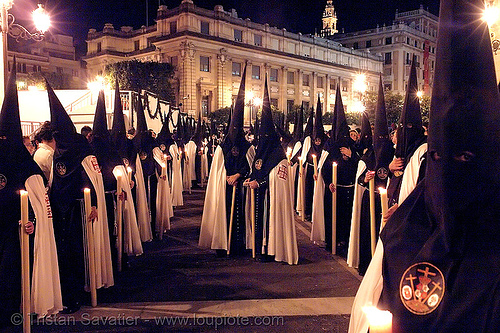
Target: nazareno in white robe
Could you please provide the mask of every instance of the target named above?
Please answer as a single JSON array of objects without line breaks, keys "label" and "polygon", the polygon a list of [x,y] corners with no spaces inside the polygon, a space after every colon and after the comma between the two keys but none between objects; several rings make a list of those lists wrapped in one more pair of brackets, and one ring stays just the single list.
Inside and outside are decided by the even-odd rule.
[{"label": "nazareno in white robe", "polygon": [[269,172],[269,215],[268,219],[269,231],[269,239],[264,239],[263,245],[267,243],[267,254],[275,256],[275,261],[286,262],[291,265],[298,263],[298,251],[293,206],[293,197],[291,193],[290,187],[293,187],[293,178],[288,175],[288,162],[285,158]]},{"label": "nazareno in white robe", "polygon": [[[162,233],[166,230],[170,230],[171,226],[170,223],[170,217],[174,216],[173,211],[170,189],[166,173],[166,167],[165,168],[165,179],[161,179],[161,173],[159,176],[157,173],[158,180],[156,200],[156,224],[155,228],[157,233]],[[167,161],[164,157],[164,155],[158,147],[153,148],[153,156],[156,162],[161,168],[162,164],[166,166]],[[163,230],[161,230],[161,226],[163,226]]]},{"label": "nazareno in white robe", "polygon": [[137,153],[135,166],[136,166],[135,180],[136,188],[136,215],[140,236],[142,242],[147,242],[152,240],[151,219],[144,177],[142,169],[142,165],[138,154]]},{"label": "nazareno in white robe", "polygon": [[366,188],[358,184],[357,180],[360,176],[366,169],[366,163],[361,159],[358,163],[357,173],[356,173],[353,204],[351,223],[349,246],[347,257],[347,263],[349,267],[359,268],[359,249],[360,227],[361,208],[363,195]]},{"label": "nazareno in white robe", "polygon": [[[377,306],[383,288],[382,263],[384,255],[383,244],[379,237],[374,255],[371,260],[354,300],[350,318],[349,333],[366,333],[368,330],[368,322],[366,316],[362,310],[363,306]],[[417,149],[410,159],[404,171],[398,203],[400,205],[413,190],[417,184],[421,164],[427,150],[427,145],[425,142]]]},{"label": "nazareno in white robe", "polygon": [[[224,155],[221,146],[217,146],[212,162],[206,190],[202,220],[200,229],[199,246],[206,248],[227,250],[228,246],[228,230],[226,212],[226,188],[227,184],[226,177],[226,171],[224,161]],[[247,162],[252,165],[255,154],[255,149],[251,145],[246,154]],[[247,248],[249,248],[249,240],[251,236],[250,228],[248,226],[250,222],[247,222],[246,232]]]},{"label": "nazareno in white robe", "polygon": [[326,189],[325,188],[325,183],[321,171],[325,161],[329,154],[327,151],[323,150],[320,159],[318,163],[318,177],[314,184],[313,201],[313,205],[311,219],[312,224],[311,229],[311,235],[310,240],[317,243],[321,243],[325,242],[325,229],[324,206],[324,198]]},{"label": "nazareno in white robe", "polygon": [[189,188],[187,189],[190,189],[192,184],[191,181],[196,180],[195,159],[196,159],[197,151],[197,147],[195,142],[193,141],[189,141],[185,146],[185,156],[187,156],[187,159],[185,159],[184,166],[184,174],[186,178],[186,180],[189,180]]},{"label": "nazareno in white robe", "polygon": [[[109,287],[114,285],[113,270],[112,264],[110,243],[108,227],[107,211],[106,206],[103,180],[101,171],[96,157],[92,155],[88,155],[83,159],[81,163],[93,185],[97,199],[97,217],[93,223],[94,240],[95,248],[95,254],[96,288]],[[86,229],[84,229],[84,234],[86,233]]]},{"label": "nazareno in white robe", "polygon": [[172,158],[171,183],[172,204],[174,207],[183,205],[183,181],[182,177],[180,156],[177,144],[170,144],[169,151]]},{"label": "nazareno in white robe", "polygon": [[296,210],[301,217],[304,213],[302,211],[302,207],[305,207],[305,183],[307,168],[305,167],[307,155],[311,146],[311,137],[309,136],[305,138],[302,146],[301,157],[299,161],[299,171],[301,163],[302,165],[304,173],[302,176],[299,172],[299,177],[297,187],[297,203]]},{"label": "nazareno in white robe", "polygon": [[32,175],[26,180],[25,185],[36,219],[36,227],[34,245],[34,255],[31,290],[31,311],[37,314],[39,318],[56,314],[63,309],[60,281],[58,259],[53,226],[52,213],[49,200],[43,180],[40,175]]},{"label": "nazareno in white robe", "polygon": [[[123,206],[123,242],[124,252],[130,255],[141,255],[143,251],[139,229],[132,195],[125,167],[122,165],[118,165],[114,168],[113,173],[118,180],[117,175],[121,173],[120,182],[120,187],[126,194],[127,200],[124,201]],[[117,217],[117,211],[115,211],[115,222]]]}]

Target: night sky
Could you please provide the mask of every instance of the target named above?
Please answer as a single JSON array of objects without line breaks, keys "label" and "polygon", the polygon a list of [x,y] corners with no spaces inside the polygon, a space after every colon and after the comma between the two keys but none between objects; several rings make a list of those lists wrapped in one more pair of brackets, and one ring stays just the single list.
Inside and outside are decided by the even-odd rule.
[{"label": "night sky", "polygon": [[[124,24],[138,28],[142,25],[146,25],[146,3],[149,7],[149,25],[153,24],[159,2],[169,8],[176,8],[182,0],[40,0],[46,4],[46,8],[51,14],[53,24],[52,31],[73,35],[80,50],[85,50],[85,40],[88,29],[93,28],[101,31],[105,23],[112,23],[117,29]],[[272,26],[306,34],[313,34],[321,29],[321,17],[327,0],[193,0],[195,5],[212,10],[217,3],[223,5],[225,11],[235,8],[240,18],[248,18],[257,23],[268,23]],[[421,4],[433,14],[438,14],[439,0],[334,0],[333,4],[337,13],[339,32],[343,29],[348,32],[376,27],[377,24],[391,24],[396,10],[403,11],[418,9]],[[37,0],[16,0],[12,11],[17,18],[22,20],[30,10],[36,7]]]}]

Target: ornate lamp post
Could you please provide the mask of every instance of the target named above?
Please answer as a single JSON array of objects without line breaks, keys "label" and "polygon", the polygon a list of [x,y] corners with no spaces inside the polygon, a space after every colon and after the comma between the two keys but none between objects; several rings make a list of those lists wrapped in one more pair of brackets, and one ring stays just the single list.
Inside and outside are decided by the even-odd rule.
[{"label": "ornate lamp post", "polygon": [[22,39],[27,40],[31,39],[35,41],[39,41],[43,40],[45,31],[47,31],[50,25],[50,19],[43,7],[43,4],[38,4],[38,8],[33,11],[33,18],[37,32],[32,33],[21,25],[15,22],[15,18],[12,14],[7,12],[13,7],[14,0],[0,0],[0,9],[1,31],[0,36],[2,47],[2,51],[1,71],[4,75],[1,75],[2,84],[0,84],[1,94],[2,100],[4,95],[8,74],[8,56],[7,36],[9,35],[18,41]]}]

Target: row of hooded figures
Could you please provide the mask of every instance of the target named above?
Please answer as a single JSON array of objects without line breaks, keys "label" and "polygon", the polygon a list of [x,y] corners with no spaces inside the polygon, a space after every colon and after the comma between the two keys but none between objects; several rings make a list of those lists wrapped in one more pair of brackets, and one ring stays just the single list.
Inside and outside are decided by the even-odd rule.
[{"label": "row of hooded figures", "polygon": [[[111,131],[107,130],[102,96],[98,104],[91,143],[79,134],[52,89],[48,86],[51,123],[46,139],[56,141],[53,153],[47,148],[46,159],[53,159],[46,174],[42,163],[36,163],[23,146],[15,82],[15,69],[11,76],[0,116],[0,211],[2,215],[0,319],[3,326],[19,308],[21,270],[18,222],[20,214],[19,189],[27,189],[32,216],[36,217],[30,311],[41,317],[63,311],[77,311],[83,296],[85,282],[84,229],[94,236],[94,245],[86,250],[95,253],[87,273],[90,289],[113,286],[112,242],[120,244],[116,255],[140,255],[143,251],[141,242],[153,239],[153,229],[159,237],[169,228],[174,206],[182,204],[183,174],[194,165],[185,180],[194,180],[198,165],[210,169],[200,230],[199,246],[216,250],[221,255],[240,255],[248,253],[264,261],[273,260],[296,265],[299,261],[296,233],[296,215],[311,222],[311,240],[342,256],[364,276],[353,305],[350,332],[367,332],[369,323],[361,310],[364,305],[374,305],[392,312],[392,332],[497,332],[500,328],[500,247],[499,208],[500,178],[500,99],[487,26],[478,19],[482,1],[442,0],[428,137],[424,134],[418,101],[416,68],[412,63],[405,101],[394,144],[389,137],[381,81],[373,131],[366,116],[362,115],[361,138],[356,144],[350,139],[339,87],[336,95],[332,131],[324,133],[320,102],[302,133],[302,116],[298,116],[292,137],[282,133],[273,123],[266,79],[260,128],[251,144],[243,131],[245,72],[224,139],[218,146],[195,139],[181,151],[172,137],[167,123],[155,140],[148,131],[142,107],[138,107],[137,131],[133,140],[127,140],[122,112],[116,110]],[[85,187],[90,189],[85,214],[81,213]],[[32,232],[31,221],[20,230]]]}]

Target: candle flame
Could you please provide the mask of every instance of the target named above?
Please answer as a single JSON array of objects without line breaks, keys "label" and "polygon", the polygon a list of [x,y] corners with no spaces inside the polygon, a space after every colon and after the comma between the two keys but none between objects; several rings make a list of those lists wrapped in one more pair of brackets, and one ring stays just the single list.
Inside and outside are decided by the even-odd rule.
[{"label": "candle flame", "polygon": [[378,189],[380,194],[384,194],[387,193],[387,189],[383,188],[384,187],[379,187]]},{"label": "candle flame", "polygon": [[366,306],[362,308],[362,310],[366,315],[370,326],[376,326],[387,325],[388,323],[392,323],[392,318],[393,316],[391,312],[387,311],[380,310],[377,308],[373,306]]},{"label": "candle flame", "polygon": [[132,168],[131,167],[127,167],[127,171],[130,172],[132,172]]},{"label": "candle flame", "polygon": [[21,190],[19,191],[21,196],[23,195],[27,195],[29,193],[25,190]]},{"label": "candle flame", "polygon": [[84,191],[84,193],[90,193],[90,188],[85,188]]},{"label": "candle flame", "polygon": [[337,164],[338,163],[334,162],[333,161],[332,166],[337,166]]},{"label": "candle flame", "polygon": [[316,158],[316,155],[314,154],[311,155],[313,156],[311,157]]}]

